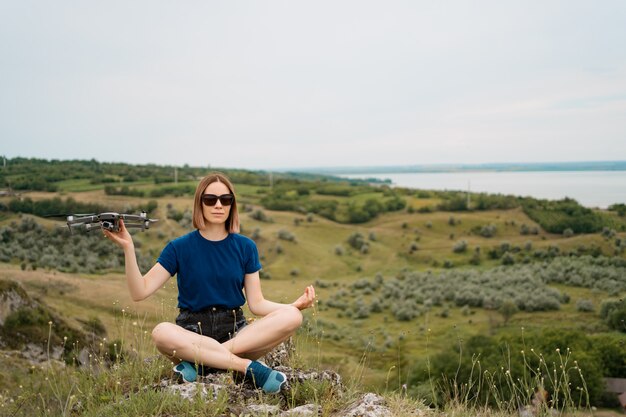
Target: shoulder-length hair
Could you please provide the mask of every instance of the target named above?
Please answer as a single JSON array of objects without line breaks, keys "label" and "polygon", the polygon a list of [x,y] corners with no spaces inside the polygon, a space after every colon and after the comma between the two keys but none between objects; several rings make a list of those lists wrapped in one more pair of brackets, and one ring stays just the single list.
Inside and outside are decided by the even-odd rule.
[{"label": "shoulder-length hair", "polygon": [[231,205],[229,215],[225,223],[226,230],[230,233],[239,233],[240,229],[240,224],[234,187],[228,177],[222,173],[218,172],[213,172],[204,177],[198,184],[195,193],[193,207],[193,226],[197,229],[203,229],[205,226],[205,219],[203,213],[203,208],[201,199],[205,190],[211,183],[218,182],[222,183],[227,186],[229,190],[235,197]]}]

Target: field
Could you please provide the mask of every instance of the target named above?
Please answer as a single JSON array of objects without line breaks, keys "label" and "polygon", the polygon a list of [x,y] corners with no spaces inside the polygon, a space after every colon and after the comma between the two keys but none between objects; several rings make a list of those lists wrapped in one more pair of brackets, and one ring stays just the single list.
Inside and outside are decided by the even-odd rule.
[{"label": "field", "polygon": [[[512,337],[548,329],[578,330],[584,333],[611,333],[598,313],[603,300],[624,297],[622,286],[612,291],[552,282],[546,285],[568,298],[557,309],[519,310],[507,318],[499,309],[460,304],[452,300],[419,302],[415,316],[400,318],[392,296],[380,310],[370,308],[383,286],[415,279],[411,274],[444,274],[471,271],[487,274],[505,263],[503,254],[495,255],[505,244],[516,266],[546,261],[534,253],[545,254],[557,248],[560,255],[585,254],[593,248],[596,254],[611,256],[615,253],[615,239],[626,239],[625,232],[616,232],[609,238],[599,232],[568,235],[547,233],[520,208],[454,212],[419,210],[424,207],[433,207],[442,201],[436,196],[421,198],[414,194],[404,195],[405,209],[385,212],[362,224],[340,223],[313,213],[269,210],[263,206],[262,198],[273,192],[267,185],[242,184],[237,188],[243,234],[256,240],[263,266],[263,287],[266,298],[287,303],[298,297],[306,285],[316,285],[318,305],[305,313],[305,324],[296,338],[297,362],[303,367],[336,369],[346,378],[358,375],[364,389],[380,390],[400,388],[411,382],[412,376],[428,359],[463,343],[475,335]],[[70,273],[13,260],[0,264],[0,278],[19,281],[32,296],[42,300],[79,328],[84,320],[96,318],[105,326],[108,340],[133,340],[138,333],[148,334],[157,322],[174,320],[176,313],[176,281],[172,279],[150,299],[136,303],[129,298],[122,268],[92,273]],[[187,196],[149,198],[157,203],[157,209],[149,215],[161,219],[150,230],[134,234],[140,252],[154,262],[165,242],[191,230],[188,224],[167,217],[191,210],[191,198]],[[60,197],[118,207],[140,207],[148,198],[105,194],[102,187],[83,180],[69,180],[61,183],[57,192],[31,192],[26,195],[34,201]],[[9,212],[1,215],[0,227],[31,217],[53,233],[65,233],[62,222]],[[382,196],[379,191],[331,197],[341,205],[362,204]],[[144,181],[132,184],[133,188],[147,190],[159,187]],[[132,347],[143,349],[145,354],[156,353],[149,343]],[[520,234],[521,225],[539,230],[536,234]],[[479,232],[487,225],[493,228],[488,238]],[[591,311],[580,308],[580,300],[592,305]],[[330,199],[325,195],[310,195],[309,200]],[[360,243],[353,245],[356,234],[360,234]],[[367,311],[359,316],[358,309],[365,306]],[[380,286],[366,289],[377,281]]]}]

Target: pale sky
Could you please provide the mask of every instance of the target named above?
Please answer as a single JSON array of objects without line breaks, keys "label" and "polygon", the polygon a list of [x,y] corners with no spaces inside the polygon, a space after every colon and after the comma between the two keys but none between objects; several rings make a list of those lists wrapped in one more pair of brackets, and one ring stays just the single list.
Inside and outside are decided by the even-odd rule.
[{"label": "pale sky", "polygon": [[305,167],[466,163],[626,160],[626,0],[434,1],[407,0],[223,1],[56,1],[0,0],[0,155],[64,159],[96,159],[103,161],[265,169]]}]

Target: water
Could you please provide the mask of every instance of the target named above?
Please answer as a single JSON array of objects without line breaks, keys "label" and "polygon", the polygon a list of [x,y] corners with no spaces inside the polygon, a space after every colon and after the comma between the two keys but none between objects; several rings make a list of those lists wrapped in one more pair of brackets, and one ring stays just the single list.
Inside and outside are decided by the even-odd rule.
[{"label": "water", "polygon": [[533,172],[455,172],[433,173],[363,174],[348,174],[339,176],[349,178],[367,178],[390,179],[395,186],[421,189],[444,190],[459,190],[477,192],[508,194],[554,200],[567,197],[575,199],[584,206],[591,207],[605,208],[615,203],[626,203],[626,171],[537,171]]}]

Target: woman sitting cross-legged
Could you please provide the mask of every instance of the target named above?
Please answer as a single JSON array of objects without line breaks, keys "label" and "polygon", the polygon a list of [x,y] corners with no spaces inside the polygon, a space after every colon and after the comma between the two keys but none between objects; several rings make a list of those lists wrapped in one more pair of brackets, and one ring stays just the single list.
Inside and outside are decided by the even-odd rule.
[{"label": "woman sitting cross-legged", "polygon": [[[301,310],[312,307],[315,297],[315,289],[309,285],[293,304],[280,304],[265,299],[261,289],[259,273],[261,266],[255,242],[239,234],[239,222],[234,187],[227,177],[219,173],[213,173],[203,178],[196,188],[193,207],[193,223],[196,230],[168,243],[153,267],[143,277],[138,267],[132,238],[121,220],[119,232],[104,231],[105,235],[124,250],[126,278],[132,300],[140,301],[155,293],[173,275],[177,274],[179,314],[175,324],[167,322],[159,323],[151,333],[158,350],[175,363],[174,369],[186,382],[196,381],[197,365],[240,372],[268,393],[278,393],[287,379],[283,373],[271,369],[256,360],[293,335],[302,323]],[[248,324],[240,307],[247,301],[250,313],[263,317]]]}]

